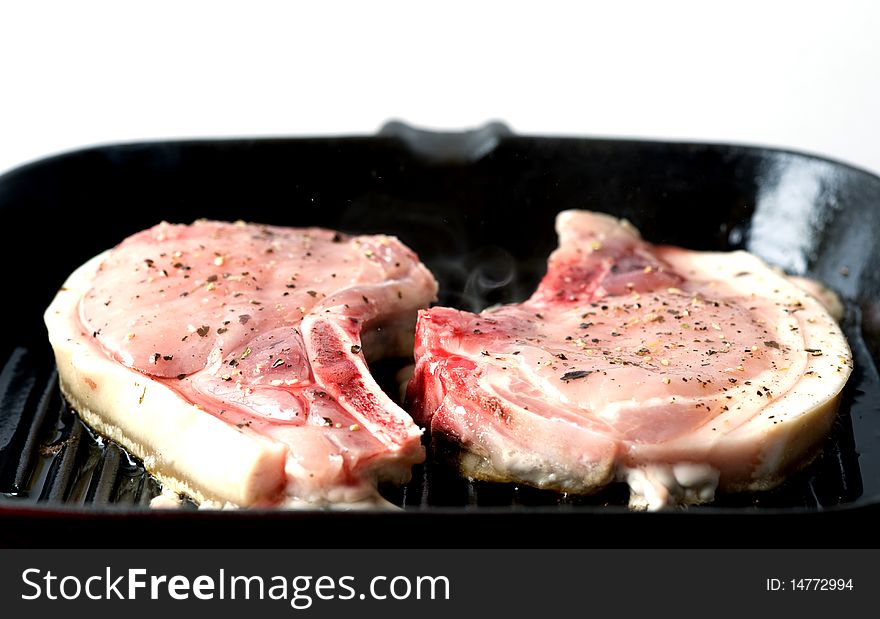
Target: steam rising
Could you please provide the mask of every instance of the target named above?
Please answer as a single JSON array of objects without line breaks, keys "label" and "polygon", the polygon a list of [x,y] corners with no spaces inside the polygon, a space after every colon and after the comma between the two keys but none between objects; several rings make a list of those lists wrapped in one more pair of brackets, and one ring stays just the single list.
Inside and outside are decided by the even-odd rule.
[{"label": "steam rising", "polygon": [[508,252],[496,247],[490,247],[480,253],[487,254],[477,258],[477,266],[471,270],[465,285],[463,295],[467,299],[471,299],[473,303],[482,309],[491,303],[493,298],[498,296],[494,292],[508,285],[513,281],[516,271],[516,264],[514,259]]},{"label": "steam rising", "polygon": [[446,287],[441,287],[442,295],[440,301],[440,305],[448,305],[467,311],[478,312],[492,305],[523,301],[529,293],[519,281],[517,261],[508,251],[496,246],[487,246],[464,254],[457,258],[448,258],[434,262],[430,267],[440,281],[448,283]]}]

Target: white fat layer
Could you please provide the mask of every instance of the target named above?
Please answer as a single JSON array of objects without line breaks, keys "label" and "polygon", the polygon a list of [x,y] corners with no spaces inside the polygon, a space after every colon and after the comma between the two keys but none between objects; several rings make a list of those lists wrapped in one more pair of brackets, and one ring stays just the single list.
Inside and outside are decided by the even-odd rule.
[{"label": "white fat layer", "polygon": [[182,503],[182,498],[180,494],[166,487],[162,491],[159,495],[155,496],[150,502],[150,507],[153,509],[176,509],[181,507]]},{"label": "white fat layer", "polygon": [[626,482],[630,489],[630,499],[629,504],[631,508],[652,511],[678,505],[691,505],[711,502],[714,498],[720,475],[718,470],[707,464],[683,462],[675,464],[650,464],[633,468],[620,467],[617,478]]}]

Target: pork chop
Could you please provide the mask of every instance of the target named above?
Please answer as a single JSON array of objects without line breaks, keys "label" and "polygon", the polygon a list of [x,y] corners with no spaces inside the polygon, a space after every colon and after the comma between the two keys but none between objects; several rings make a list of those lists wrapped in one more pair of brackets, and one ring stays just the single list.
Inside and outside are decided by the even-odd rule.
[{"label": "pork chop", "polygon": [[438,284],[412,251],[390,236],[349,236],[319,228],[298,229],[200,220],[192,225],[161,224],[132,236],[74,271],[44,314],[56,358],[62,391],[85,422],[133,452],[167,487],[210,505],[258,506],[300,503],[360,503],[377,499],[377,480],[407,481],[413,464],[424,460],[420,427],[376,385],[366,361],[390,355],[410,355],[417,308],[426,307],[435,297]]},{"label": "pork chop", "polygon": [[442,307],[421,311],[417,325],[414,375],[407,390],[411,411],[456,458],[462,474],[475,479],[519,483],[572,494],[592,494],[618,479],[629,482],[631,506],[657,508],[670,504],[711,502],[716,488],[726,492],[762,490],[776,485],[814,458],[835,417],[841,390],[852,370],[851,352],[837,323],[814,297],[754,256],[744,252],[712,253],[649,245],[629,223],[602,214],[568,210],[557,217],[560,246],[549,258],[548,270],[536,292],[524,303],[490,308],[478,314]]}]

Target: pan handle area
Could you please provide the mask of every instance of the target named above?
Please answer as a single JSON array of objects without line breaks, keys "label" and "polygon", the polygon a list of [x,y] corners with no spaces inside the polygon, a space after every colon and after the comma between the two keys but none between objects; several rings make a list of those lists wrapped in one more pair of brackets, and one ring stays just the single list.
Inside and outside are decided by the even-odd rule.
[{"label": "pan handle area", "polygon": [[491,121],[478,128],[458,132],[434,131],[417,128],[398,120],[391,120],[380,129],[379,136],[400,139],[413,154],[430,163],[460,165],[471,163],[481,159],[494,150],[502,138],[514,134],[507,125],[498,121]]}]

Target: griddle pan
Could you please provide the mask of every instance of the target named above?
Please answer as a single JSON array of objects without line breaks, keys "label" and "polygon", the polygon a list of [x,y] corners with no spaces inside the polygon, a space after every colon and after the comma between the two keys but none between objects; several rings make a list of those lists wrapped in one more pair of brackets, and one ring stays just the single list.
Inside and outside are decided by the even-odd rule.
[{"label": "griddle pan", "polygon": [[[809,154],[738,145],[514,135],[500,122],[462,133],[432,133],[391,121],[375,136],[169,141],[96,146],[38,161],[0,176],[0,241],[4,256],[0,376],[0,546],[148,547],[152,546],[313,547],[877,547],[880,510],[880,246],[880,178],[853,167]],[[77,265],[135,232],[162,221],[185,222],[205,218],[333,228],[351,233],[389,233],[415,249],[441,283],[439,303],[471,310],[525,299],[538,283],[556,241],[553,223],[558,211],[575,208],[598,210],[630,219],[649,241],[703,250],[747,249],[789,272],[816,277],[838,292],[847,306],[843,324],[854,353],[855,365],[837,421],[818,459],[774,491],[720,497],[711,505],[653,513],[629,512],[624,488],[613,487],[593,497],[568,497],[507,484],[472,483],[432,460],[414,469],[413,482],[401,488],[382,488],[396,511],[248,510],[151,509],[148,502],[160,489],[138,461],[86,428],[61,398],[41,315],[62,282]],[[394,372],[408,360],[389,360],[372,368],[391,392]]]}]

